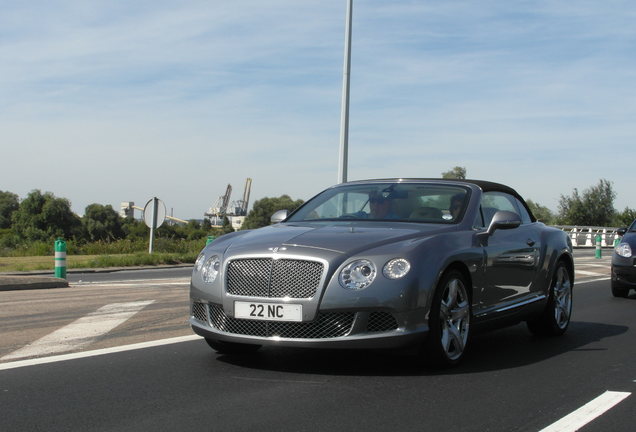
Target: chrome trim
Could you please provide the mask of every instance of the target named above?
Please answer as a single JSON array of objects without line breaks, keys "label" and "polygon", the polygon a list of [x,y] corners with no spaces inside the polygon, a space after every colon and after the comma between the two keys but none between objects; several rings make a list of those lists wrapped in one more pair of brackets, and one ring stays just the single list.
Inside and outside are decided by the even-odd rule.
[{"label": "chrome trim", "polygon": [[517,308],[539,301],[546,299],[547,297],[544,293],[543,295],[537,296],[533,298],[525,300],[524,301],[496,309],[493,311],[487,311],[474,316],[479,317],[493,313],[498,313]]}]

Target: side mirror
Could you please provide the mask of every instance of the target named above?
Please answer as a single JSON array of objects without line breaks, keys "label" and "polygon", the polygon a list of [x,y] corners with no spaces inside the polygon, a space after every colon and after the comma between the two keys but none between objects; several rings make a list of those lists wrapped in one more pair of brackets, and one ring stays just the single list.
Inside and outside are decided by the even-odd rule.
[{"label": "side mirror", "polygon": [[628,228],[625,227],[617,229],[616,233],[620,236],[624,236],[627,231],[627,229]]},{"label": "side mirror", "polygon": [[273,224],[279,223],[283,221],[287,218],[288,214],[288,210],[281,210],[277,211],[271,216],[270,221]]},{"label": "side mirror", "polygon": [[513,229],[518,227],[521,225],[521,221],[520,216],[516,213],[508,211],[497,211],[493,217],[489,226],[487,230],[488,235],[492,235],[496,230],[501,229]]}]

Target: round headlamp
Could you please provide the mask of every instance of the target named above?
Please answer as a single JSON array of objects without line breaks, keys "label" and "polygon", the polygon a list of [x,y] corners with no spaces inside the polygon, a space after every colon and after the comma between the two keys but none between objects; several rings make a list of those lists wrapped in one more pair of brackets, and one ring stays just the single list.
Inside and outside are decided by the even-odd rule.
[{"label": "round headlamp", "polygon": [[202,267],[202,278],[204,282],[209,283],[213,283],[218,276],[221,264],[220,258],[216,254],[206,260]]},{"label": "round headlamp", "polygon": [[384,267],[383,272],[384,276],[390,279],[399,279],[405,276],[410,270],[410,262],[403,258],[396,258],[387,262]]},{"label": "round headlamp", "polygon": [[375,266],[371,261],[362,259],[354,261],[346,265],[339,274],[339,282],[343,288],[354,290],[360,290],[369,286],[374,280],[377,272]]},{"label": "round headlamp", "polygon": [[194,265],[194,270],[197,272],[201,271],[201,269],[204,263],[205,259],[205,254],[203,253],[201,253],[197,258]]}]

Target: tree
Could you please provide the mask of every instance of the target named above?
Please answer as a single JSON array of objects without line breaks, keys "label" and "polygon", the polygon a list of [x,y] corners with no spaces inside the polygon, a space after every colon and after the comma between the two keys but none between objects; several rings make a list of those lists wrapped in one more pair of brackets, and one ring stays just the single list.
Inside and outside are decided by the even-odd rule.
[{"label": "tree", "polygon": [[201,228],[205,230],[208,230],[212,227],[210,219],[207,217],[206,216],[203,220],[202,225],[201,223]]},{"label": "tree", "polygon": [[81,219],[71,211],[70,202],[66,199],[56,197],[50,192],[42,193],[38,190],[33,190],[20,204],[18,209],[12,215],[12,228],[21,240],[34,241],[48,241],[60,236],[67,238],[76,238],[81,236]]},{"label": "tree", "polygon": [[19,200],[17,195],[9,192],[0,191],[0,229],[5,228],[11,228],[11,218],[13,213],[18,210],[19,206]]},{"label": "tree", "polygon": [[613,189],[612,182],[605,179],[600,179],[598,184],[587,189],[586,188],[581,195],[575,187],[571,196],[560,195],[558,221],[558,223],[566,225],[610,226],[615,217],[614,201],[616,194]]},{"label": "tree", "polygon": [[103,240],[111,240],[120,239],[124,237],[121,218],[117,212],[113,209],[111,205],[103,205],[94,203],[85,208],[85,214],[82,221],[85,231],[90,241]]},{"label": "tree", "polygon": [[636,220],[636,210],[627,207],[621,212],[617,212],[613,225],[619,227],[626,227],[630,226],[633,221]]},{"label": "tree", "polygon": [[232,224],[227,216],[224,216],[223,218],[222,229],[222,233],[225,234],[230,233],[235,231],[232,225]]},{"label": "tree", "polygon": [[143,222],[135,219],[124,218],[122,225],[122,229],[124,233],[125,238],[129,240],[134,240],[143,239],[147,237],[147,228]]},{"label": "tree", "polygon": [[451,171],[443,172],[442,174],[442,178],[445,179],[466,179],[466,175],[467,171],[465,167],[463,167],[455,166],[455,167],[450,170]]},{"label": "tree", "polygon": [[286,209],[291,212],[303,204],[303,200],[297,200],[295,201],[287,195],[283,195],[277,198],[264,198],[256,201],[254,204],[252,209],[247,216],[242,226],[242,229],[252,229],[270,225],[270,218],[276,211]]},{"label": "tree", "polygon": [[552,211],[546,207],[536,203],[529,199],[526,202],[526,203],[537,220],[546,224],[546,225],[553,224],[555,219],[554,215]]}]

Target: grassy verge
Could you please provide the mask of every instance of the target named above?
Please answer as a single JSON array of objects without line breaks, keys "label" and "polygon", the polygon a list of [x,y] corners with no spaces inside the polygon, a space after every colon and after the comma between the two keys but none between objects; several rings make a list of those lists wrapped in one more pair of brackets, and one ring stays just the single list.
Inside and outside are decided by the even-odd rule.
[{"label": "grassy verge", "polygon": [[[197,253],[155,253],[151,254],[139,252],[139,253],[124,254],[90,255],[67,255],[67,269],[88,268],[127,267],[190,263],[194,263]],[[31,256],[29,257],[0,257],[0,272],[42,271],[49,270],[54,273],[54,256]]]}]

